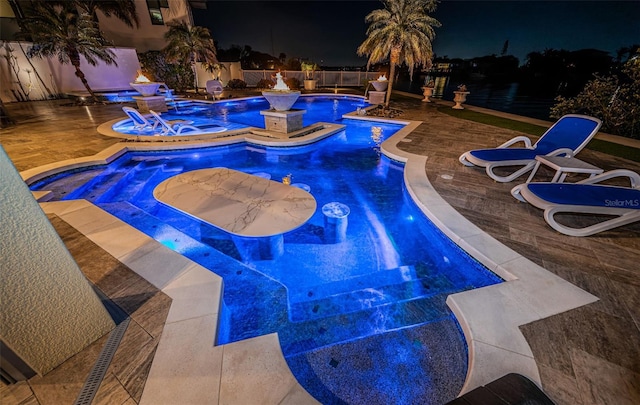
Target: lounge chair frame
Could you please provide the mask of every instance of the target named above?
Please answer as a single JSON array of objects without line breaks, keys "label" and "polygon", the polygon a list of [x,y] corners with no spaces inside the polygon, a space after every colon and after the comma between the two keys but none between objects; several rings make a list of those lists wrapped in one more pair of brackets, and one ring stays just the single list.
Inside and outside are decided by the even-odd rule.
[{"label": "lounge chair frame", "polygon": [[[571,204],[559,204],[550,202],[539,197],[530,191],[527,183],[516,186],[523,200],[539,208],[544,210],[544,219],[553,229],[564,234],[572,236],[588,236],[638,221],[640,221],[640,191],[638,199],[632,201],[635,208],[613,207],[594,206]],[[640,190],[640,175],[632,171],[624,169],[616,169],[578,182],[575,184],[591,184],[595,187],[609,188],[613,199],[615,195],[615,190],[621,187],[599,184],[606,180],[619,177],[628,177],[632,189]],[[615,216],[614,218],[581,228],[575,228],[560,224],[556,221],[555,216],[559,214],[573,214],[575,213]],[[559,186],[566,185],[562,183],[549,183]]]},{"label": "lounge chair frame", "polygon": [[[469,151],[464,153],[459,157],[459,161],[466,166],[477,166],[484,167],[488,176],[498,182],[509,182],[532,170],[536,163],[535,159],[504,160],[494,161],[489,161],[477,158],[471,154],[475,151]],[[601,120],[594,117],[576,114],[569,114],[562,117],[555,123],[540,137],[534,145],[527,136],[517,136],[500,145],[496,149],[503,149],[508,148],[519,142],[523,142],[525,149],[535,150],[540,143],[562,120],[566,119],[577,118],[590,120],[597,124],[595,128],[586,136],[581,144],[574,149],[568,148],[559,148],[547,153],[540,153],[540,155],[553,156],[563,156],[572,157],[583,149],[598,131],[602,124]],[[510,166],[523,166],[506,176],[502,176],[495,173],[495,169]]]},{"label": "lounge chair frame", "polygon": [[164,136],[169,135],[181,135],[185,131],[193,131],[198,133],[203,132],[198,128],[190,124],[186,121],[177,122],[173,121],[166,121],[156,112],[150,109],[150,113],[152,116],[162,128],[160,135]]},{"label": "lounge chair frame", "polygon": [[138,131],[153,130],[157,128],[158,122],[149,120],[147,116],[144,115],[137,110],[131,107],[123,106],[122,108],[126,115],[130,118],[134,125],[134,129]]}]

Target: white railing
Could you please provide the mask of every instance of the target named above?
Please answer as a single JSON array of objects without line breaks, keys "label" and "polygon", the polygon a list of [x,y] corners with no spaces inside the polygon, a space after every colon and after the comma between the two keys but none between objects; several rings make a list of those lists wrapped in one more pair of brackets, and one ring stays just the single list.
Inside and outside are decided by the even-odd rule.
[{"label": "white railing", "polygon": [[[314,79],[317,80],[316,86],[321,87],[355,87],[364,86],[370,80],[376,80],[381,74],[377,72],[345,71],[330,71],[320,70],[314,72]],[[275,81],[275,74],[279,71],[273,70],[242,70],[242,80],[246,83],[248,87],[255,87],[260,80],[265,79]],[[298,79],[302,85],[305,78],[305,72],[301,71],[294,71],[286,70],[280,72],[285,79],[294,78]]]}]

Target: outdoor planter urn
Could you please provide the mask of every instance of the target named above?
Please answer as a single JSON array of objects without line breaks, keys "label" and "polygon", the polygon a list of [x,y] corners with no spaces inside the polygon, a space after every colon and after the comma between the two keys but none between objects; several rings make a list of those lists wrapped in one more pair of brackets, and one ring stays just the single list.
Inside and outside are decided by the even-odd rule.
[{"label": "outdoor planter urn", "polygon": [[317,81],[318,80],[312,79],[305,79],[304,82],[304,89],[307,90],[314,90],[316,89]]},{"label": "outdoor planter urn", "polygon": [[420,100],[423,102],[433,102],[428,98],[432,96],[433,96],[434,91],[434,87],[427,86],[423,86],[425,87],[422,87],[424,99]]},{"label": "outdoor planter urn", "polygon": [[451,108],[456,109],[463,109],[465,108],[461,105],[466,101],[466,96],[471,92],[465,91],[454,91],[454,99],[455,105]]}]

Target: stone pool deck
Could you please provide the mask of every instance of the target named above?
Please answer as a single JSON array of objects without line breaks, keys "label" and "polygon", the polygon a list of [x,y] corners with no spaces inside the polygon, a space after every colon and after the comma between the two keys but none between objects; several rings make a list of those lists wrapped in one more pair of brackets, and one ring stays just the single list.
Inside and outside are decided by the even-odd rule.
[{"label": "stone pool deck", "polygon": [[[419,99],[403,98],[392,105],[404,111],[400,119],[423,121],[398,146],[398,150],[421,156],[422,167],[434,190],[459,213],[496,240],[536,264],[598,297],[598,301],[580,308],[523,324],[520,328],[533,354],[543,389],[559,404],[631,404],[640,402],[640,271],[637,264],[640,257],[640,224],[631,225],[587,238],[576,238],[560,235],[546,225],[539,210],[515,201],[508,193],[513,184],[495,183],[485,175],[483,170],[463,167],[457,160],[460,153],[473,148],[497,145],[520,133],[453,118],[438,111],[436,105],[421,103]],[[119,260],[84,238],[54,215],[52,221],[85,272],[101,289],[100,282],[112,283],[112,299],[138,297],[128,303],[135,326],[116,356],[94,403],[139,403],[150,366],[169,312],[171,298],[143,280],[118,287],[119,281],[129,277]],[[2,130],[0,141],[19,171],[68,159],[93,155],[119,141],[96,134],[98,124],[122,116],[121,105],[83,107],[65,106],[63,102],[35,102],[7,106],[19,125]],[[72,403],[101,347],[100,341],[47,375],[2,390],[3,403],[22,403],[26,401],[42,404]],[[582,159],[605,169],[624,168],[640,171],[640,164],[585,149],[580,155]],[[255,396],[244,397],[263,403],[278,403],[269,400],[259,375],[250,375],[256,382]],[[288,403],[306,403],[309,399],[296,386],[295,381],[287,381],[291,389]],[[166,384],[189,385],[190,381],[165,381]],[[253,356],[240,352],[236,360],[243,361]],[[221,394],[217,403],[232,403]],[[102,255],[113,260],[95,260]],[[94,281],[90,274],[100,274]],[[219,388],[213,386],[211,395]]]}]

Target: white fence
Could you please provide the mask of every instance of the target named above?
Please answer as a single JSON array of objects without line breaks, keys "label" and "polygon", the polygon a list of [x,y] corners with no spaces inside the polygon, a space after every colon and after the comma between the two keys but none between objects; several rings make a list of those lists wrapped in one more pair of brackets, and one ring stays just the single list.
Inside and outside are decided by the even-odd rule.
[{"label": "white fence", "polygon": [[[381,74],[377,72],[343,71],[322,71],[314,71],[314,79],[317,80],[316,86],[321,87],[357,87],[365,85],[368,80],[376,80]],[[275,82],[275,74],[279,71],[273,70],[242,70],[243,81],[250,87],[255,87],[258,82],[263,79],[271,80]],[[294,78],[298,79],[302,85],[305,78],[305,72],[301,71],[287,71],[280,71],[282,75],[285,79]]]}]

